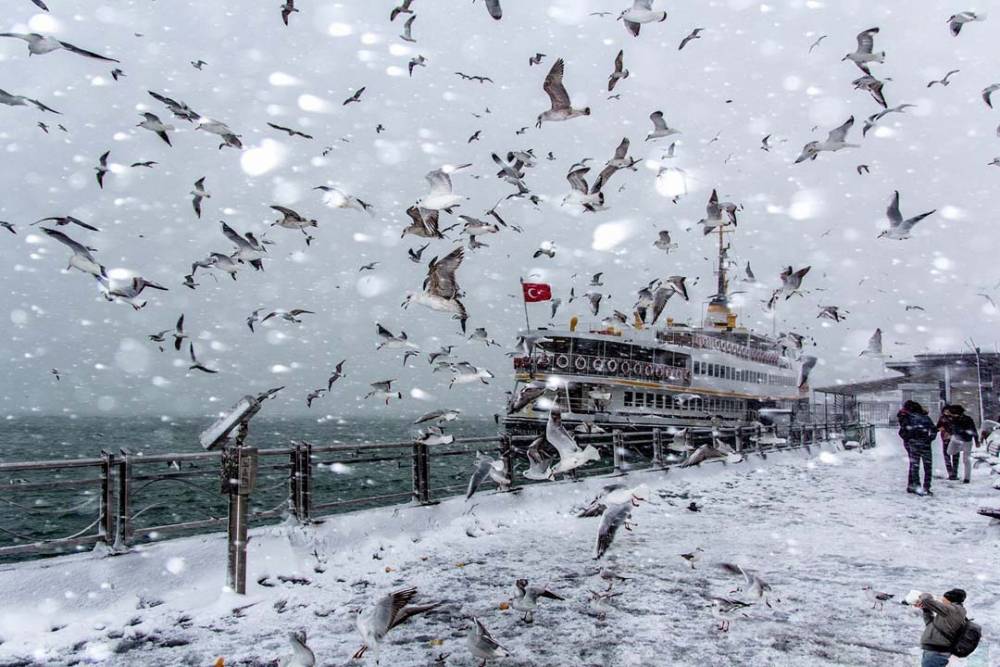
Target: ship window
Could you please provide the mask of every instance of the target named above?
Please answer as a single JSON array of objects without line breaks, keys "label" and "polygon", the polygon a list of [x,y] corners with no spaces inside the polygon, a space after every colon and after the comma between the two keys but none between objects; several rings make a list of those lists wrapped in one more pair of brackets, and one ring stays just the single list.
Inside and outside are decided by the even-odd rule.
[{"label": "ship window", "polygon": [[728,367],[727,365],[726,370],[726,378],[732,380],[734,377],[734,368],[732,367]]},{"label": "ship window", "polygon": [[629,391],[625,391],[624,396],[623,403],[625,407],[633,407],[633,392]]},{"label": "ship window", "polygon": [[654,354],[653,353],[653,348],[638,346],[633,346],[631,351],[633,360],[648,363],[653,361]]},{"label": "ship window", "polygon": [[629,358],[629,346],[621,343],[606,342],[605,345],[605,355],[612,358],[627,359]]},{"label": "ship window", "polygon": [[646,407],[650,408],[655,407],[655,394],[645,394],[645,403]]},{"label": "ship window", "polygon": [[574,339],[574,354],[593,356],[600,356],[603,352],[603,342],[598,340],[582,339]]},{"label": "ship window", "polygon": [[568,354],[570,351],[570,339],[564,338],[551,338],[553,339],[539,341],[537,344],[539,348],[549,353],[556,354]]},{"label": "ship window", "polygon": [[660,394],[656,394],[656,408],[661,409],[665,408],[664,401],[664,395]]}]

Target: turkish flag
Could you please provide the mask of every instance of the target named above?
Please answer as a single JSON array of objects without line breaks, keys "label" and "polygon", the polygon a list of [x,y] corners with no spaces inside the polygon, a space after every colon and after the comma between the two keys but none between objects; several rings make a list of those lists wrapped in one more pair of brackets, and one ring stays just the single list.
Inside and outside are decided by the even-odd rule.
[{"label": "turkish flag", "polygon": [[551,285],[542,283],[522,283],[524,301],[528,303],[547,301],[552,299]]}]

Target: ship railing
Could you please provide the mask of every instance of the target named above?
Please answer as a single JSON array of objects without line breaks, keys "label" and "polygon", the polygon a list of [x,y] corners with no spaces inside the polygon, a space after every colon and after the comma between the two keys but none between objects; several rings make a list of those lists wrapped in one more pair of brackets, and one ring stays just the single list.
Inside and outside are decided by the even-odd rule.
[{"label": "ship railing", "polygon": [[543,372],[554,374],[581,375],[599,377],[615,377],[683,386],[689,386],[691,381],[690,371],[686,368],[666,364],[612,357],[567,353],[536,352],[529,356],[514,357],[514,366],[515,370],[531,373]]},{"label": "ship railing", "polygon": [[[103,451],[98,458],[0,463],[0,561],[99,549],[110,555],[128,552],[133,547],[169,537],[222,530],[228,521],[226,497],[222,492],[220,451],[146,455],[122,448],[118,453]],[[295,441],[284,447],[258,449],[256,482],[250,500],[248,520],[252,526],[289,520],[301,523],[322,522],[342,512],[393,505],[423,506],[466,492],[479,455],[503,461],[511,484],[503,490],[539,483],[522,477],[528,466],[526,453],[538,435],[499,435],[457,438],[448,444],[427,444],[412,441],[321,444]],[[573,472],[575,477],[626,473],[630,470],[668,467],[684,461],[676,441],[682,437],[688,447],[697,447],[717,437],[729,443],[737,451],[759,452],[807,446],[832,438],[858,441],[865,447],[874,445],[874,429],[866,424],[796,424],[781,438],[763,437],[759,428],[688,428],[683,431],[643,427],[609,432],[573,432],[580,447],[594,446],[601,458]],[[494,482],[486,481],[478,493],[498,489]],[[556,457],[554,449],[544,454]]]}]

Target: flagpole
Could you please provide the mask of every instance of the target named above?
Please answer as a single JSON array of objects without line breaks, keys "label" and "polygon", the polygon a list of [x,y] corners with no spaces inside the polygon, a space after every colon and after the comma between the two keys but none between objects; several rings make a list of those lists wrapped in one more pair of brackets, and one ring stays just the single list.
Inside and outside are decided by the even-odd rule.
[{"label": "flagpole", "polygon": [[527,301],[524,292],[524,286],[523,277],[519,279],[522,288],[522,299],[524,307],[526,325],[526,329],[530,330],[530,324],[527,306]]}]

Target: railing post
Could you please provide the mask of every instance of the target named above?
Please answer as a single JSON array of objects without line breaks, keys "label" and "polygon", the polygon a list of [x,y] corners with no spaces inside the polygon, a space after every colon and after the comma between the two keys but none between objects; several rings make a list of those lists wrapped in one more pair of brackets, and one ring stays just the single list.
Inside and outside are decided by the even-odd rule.
[{"label": "railing post", "polygon": [[425,504],[429,503],[429,482],[427,478],[429,473],[427,458],[427,445],[420,442],[414,442],[412,448],[412,492],[413,502],[421,504]]},{"label": "railing post", "polygon": [[128,550],[132,539],[132,532],[130,512],[131,470],[130,452],[125,448],[121,448],[117,464],[117,480],[118,484],[117,511],[115,535],[113,550],[117,552],[124,552]]},{"label": "railing post", "polygon": [[812,444],[816,444],[818,442],[817,437],[817,428],[815,424],[813,424],[811,428],[811,438]]},{"label": "railing post", "polygon": [[299,466],[300,480],[301,505],[300,507],[301,515],[300,520],[307,522],[311,522],[311,481],[312,459],[312,443],[304,442],[301,448],[301,461]]},{"label": "railing post", "polygon": [[502,460],[503,460],[507,477],[510,481],[508,491],[514,488],[515,484],[514,465],[514,450],[511,436],[505,433],[500,436],[500,451]]},{"label": "railing post", "polygon": [[223,450],[220,465],[221,471],[222,490],[228,497],[228,515],[227,538],[228,545],[227,572],[227,586],[236,593],[241,595],[246,593],[247,539],[247,530],[249,518],[249,501],[256,479],[258,452],[256,448],[242,446],[247,430],[243,426],[234,446],[228,446]]},{"label": "railing post", "polygon": [[299,443],[292,444],[292,449],[289,455],[289,463],[290,467],[289,478],[289,501],[290,509],[295,519],[301,522],[303,518],[301,512],[301,484]]},{"label": "railing post", "polygon": [[114,487],[112,479],[114,464],[114,454],[102,449],[101,454],[102,461],[101,468],[101,484],[100,517],[98,529],[100,538],[106,546],[111,547],[113,543],[113,536],[115,531],[114,518]]},{"label": "railing post", "polygon": [[660,428],[654,428],[652,432],[653,446],[653,462],[654,466],[663,466],[662,443],[662,436]]},{"label": "railing post", "polygon": [[623,458],[622,451],[624,447],[624,434],[619,430],[615,429],[612,434],[613,460],[613,465],[615,473],[624,473],[623,466]]}]

